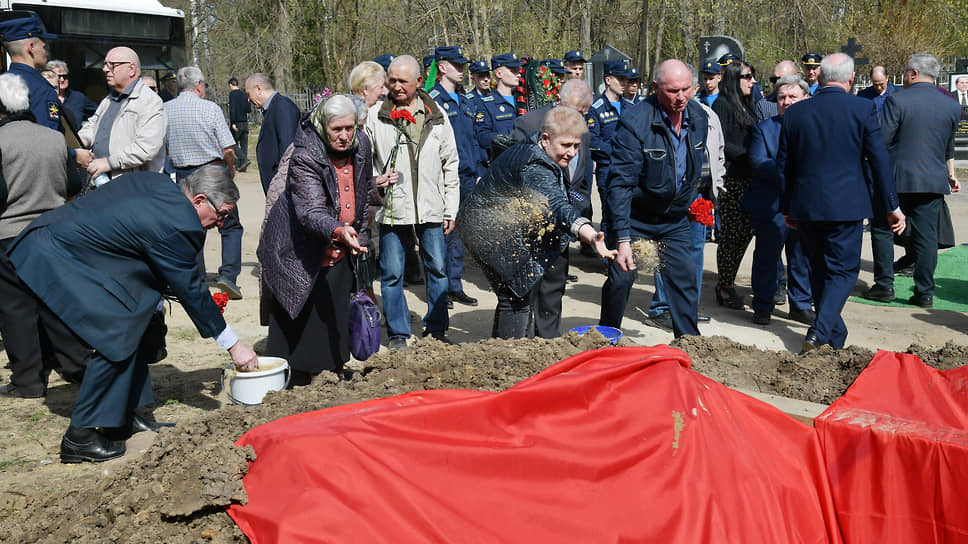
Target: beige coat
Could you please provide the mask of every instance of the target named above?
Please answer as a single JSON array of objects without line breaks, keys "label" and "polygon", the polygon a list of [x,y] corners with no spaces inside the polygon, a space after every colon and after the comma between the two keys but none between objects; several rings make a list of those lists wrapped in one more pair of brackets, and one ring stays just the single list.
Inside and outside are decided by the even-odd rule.
[{"label": "beige coat", "polygon": [[[375,222],[391,225],[408,225],[430,223],[437,223],[455,219],[460,202],[458,168],[459,160],[453,131],[447,116],[441,112],[436,103],[426,92],[418,89],[418,95],[429,112],[416,148],[416,166],[412,162],[406,145],[402,145],[395,164],[401,180],[392,187],[393,194],[392,203],[386,202],[376,208]],[[373,144],[373,176],[382,174],[396,140],[397,129],[388,116],[394,103],[389,99],[370,108],[364,127]],[[416,170],[416,200],[412,173]]]},{"label": "beige coat", "polygon": [[[144,85],[143,81],[139,80],[128,97],[124,99],[121,108],[111,128],[108,162],[111,168],[109,175],[112,179],[123,174],[135,171],[163,172],[165,153],[165,141],[167,129],[167,117],[160,97]],[[95,112],[83,125],[78,134],[87,144],[92,144],[102,115],[107,109],[110,103],[110,97],[104,97]]]}]

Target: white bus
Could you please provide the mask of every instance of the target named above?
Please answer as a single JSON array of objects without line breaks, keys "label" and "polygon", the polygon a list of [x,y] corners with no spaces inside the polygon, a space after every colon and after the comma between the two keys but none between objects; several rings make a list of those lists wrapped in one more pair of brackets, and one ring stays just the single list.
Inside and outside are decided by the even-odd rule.
[{"label": "white bus", "polygon": [[84,93],[97,103],[107,92],[104,77],[100,68],[107,51],[116,46],[127,46],[135,50],[140,58],[144,75],[159,76],[185,65],[185,48],[184,13],[180,10],[166,7],[156,0],[0,0],[0,11],[27,10],[37,13],[45,25],[48,32],[58,35],[58,39],[49,43],[50,58],[64,60],[70,68],[72,88]]}]

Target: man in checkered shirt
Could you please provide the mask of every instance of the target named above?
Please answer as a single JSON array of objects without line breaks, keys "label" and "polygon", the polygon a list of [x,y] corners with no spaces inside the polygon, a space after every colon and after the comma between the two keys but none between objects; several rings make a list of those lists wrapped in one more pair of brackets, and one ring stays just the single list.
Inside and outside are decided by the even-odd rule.
[{"label": "man in checkered shirt", "polygon": [[[228,170],[231,176],[235,177],[235,142],[220,107],[212,101],[205,100],[206,84],[202,72],[196,67],[188,66],[180,69],[177,74],[178,97],[163,104],[168,117],[167,144],[169,159],[179,182],[201,167],[208,165],[221,165]],[[218,287],[233,299],[243,298],[236,281],[241,271],[241,247],[243,228],[239,220],[238,209],[234,208],[219,228],[222,244],[222,260],[217,279]],[[203,251],[199,253],[199,261],[204,271]]]}]

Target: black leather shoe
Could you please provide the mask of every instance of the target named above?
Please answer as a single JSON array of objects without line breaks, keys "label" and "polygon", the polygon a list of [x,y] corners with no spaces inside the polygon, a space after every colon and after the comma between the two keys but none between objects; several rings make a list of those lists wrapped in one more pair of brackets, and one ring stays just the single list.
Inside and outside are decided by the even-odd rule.
[{"label": "black leather shoe", "polygon": [[671,332],[673,331],[673,325],[670,313],[668,312],[664,312],[658,315],[646,317],[645,322],[647,325]]},{"label": "black leather shoe", "polygon": [[907,303],[914,305],[924,308],[933,308],[933,296],[913,295],[908,299]]},{"label": "black leather shoe", "polygon": [[19,387],[11,383],[9,383],[3,386],[0,386],[0,396],[11,398],[41,398],[45,396],[45,392],[43,387],[34,389]]},{"label": "black leather shoe", "polygon": [[477,306],[479,301],[475,298],[469,296],[463,291],[458,291],[456,292],[449,292],[448,295],[449,300],[461,303],[470,306]]},{"label": "black leather shoe", "polygon": [[711,321],[711,317],[705,314],[699,313],[697,315],[697,322],[703,323],[707,323]]},{"label": "black leather shoe", "polygon": [[72,434],[70,428],[62,439],[60,453],[61,463],[102,462],[123,456],[126,450],[124,441],[110,440],[100,433],[92,429],[83,429],[78,431],[86,431],[87,438],[68,437],[68,434]]},{"label": "black leather shoe", "polygon": [[814,311],[810,309],[798,309],[792,308],[787,315],[789,319],[808,325],[813,325],[816,318],[816,315]]},{"label": "black leather shoe", "polygon": [[914,265],[902,268],[895,269],[895,274],[900,276],[909,277],[914,277]]},{"label": "black leather shoe", "polygon": [[810,332],[805,338],[803,342],[802,347],[800,354],[802,355],[815,350],[819,348],[820,346],[819,340],[816,334]]},{"label": "black leather shoe", "polygon": [[864,291],[861,295],[862,298],[882,302],[892,302],[895,298],[895,293],[893,288],[887,288],[875,283],[871,288]]},{"label": "black leather shoe", "polygon": [[770,324],[771,320],[771,313],[756,313],[755,311],[752,320],[753,323],[759,325],[766,325]]},{"label": "black leather shoe", "polygon": [[175,423],[167,422],[148,421],[135,414],[134,414],[129,425],[130,430],[132,435],[144,431],[158,432],[163,428],[175,427]]}]

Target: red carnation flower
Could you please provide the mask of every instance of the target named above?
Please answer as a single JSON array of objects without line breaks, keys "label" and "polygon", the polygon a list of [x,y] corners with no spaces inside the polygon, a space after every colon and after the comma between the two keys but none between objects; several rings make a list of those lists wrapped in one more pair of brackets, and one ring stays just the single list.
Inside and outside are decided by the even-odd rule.
[{"label": "red carnation flower", "polygon": [[213,300],[220,310],[223,314],[229,300],[229,294],[222,292],[217,292],[212,295]]},{"label": "red carnation flower", "polygon": [[416,121],[412,114],[407,110],[403,109],[397,109],[390,112],[390,119],[396,121],[402,120],[406,123],[416,124]]},{"label": "red carnation flower", "polygon": [[689,212],[692,220],[706,226],[712,226],[715,222],[713,213],[714,211],[714,207],[712,201],[703,198],[699,198],[690,205]]}]

